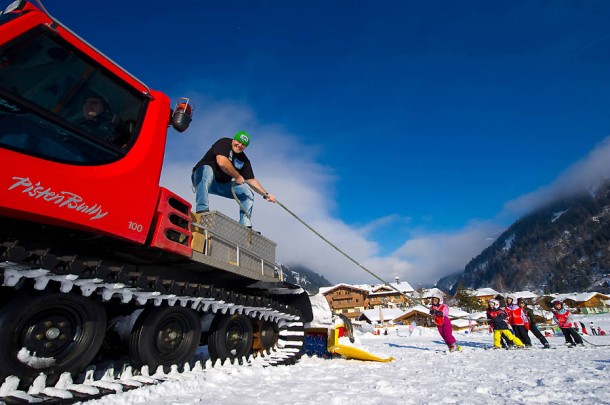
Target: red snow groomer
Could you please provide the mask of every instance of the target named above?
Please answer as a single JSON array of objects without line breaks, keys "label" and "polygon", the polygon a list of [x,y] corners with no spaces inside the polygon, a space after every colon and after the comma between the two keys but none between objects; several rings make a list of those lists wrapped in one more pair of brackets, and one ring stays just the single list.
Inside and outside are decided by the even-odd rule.
[{"label": "red snow groomer", "polygon": [[241,359],[253,353],[282,353],[268,358],[271,365],[291,363],[297,359],[303,338],[303,323],[311,320],[311,308],[305,290],[281,280],[281,269],[275,262],[275,243],[213,210],[203,218],[192,213],[189,201],[159,185],[168,127],[185,132],[192,118],[192,103],[182,98],[172,110],[168,96],[145,85],[49,15],[42,6],[16,0],[0,16],[0,279],[0,385],[11,375],[19,378],[22,390],[42,373],[48,386],[54,384],[62,373],[69,373],[75,378],[94,361],[119,358],[134,367],[165,368],[191,361],[200,345],[207,345],[211,359]]}]

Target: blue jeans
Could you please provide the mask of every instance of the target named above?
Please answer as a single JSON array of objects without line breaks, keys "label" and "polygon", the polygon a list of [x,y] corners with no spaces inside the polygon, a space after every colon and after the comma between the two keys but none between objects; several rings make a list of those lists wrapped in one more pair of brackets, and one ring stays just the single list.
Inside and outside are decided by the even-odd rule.
[{"label": "blue jeans", "polygon": [[[209,194],[212,194],[232,199],[235,199],[231,190],[233,182],[223,183],[216,181],[212,168],[208,165],[201,165],[193,172],[191,177],[193,186],[196,192],[196,202],[195,211],[197,212],[209,210]],[[252,227],[251,218],[254,200],[254,194],[248,185],[244,184],[240,185],[235,184],[234,190],[237,197],[249,216],[246,216],[240,206],[240,224],[248,227]]]}]

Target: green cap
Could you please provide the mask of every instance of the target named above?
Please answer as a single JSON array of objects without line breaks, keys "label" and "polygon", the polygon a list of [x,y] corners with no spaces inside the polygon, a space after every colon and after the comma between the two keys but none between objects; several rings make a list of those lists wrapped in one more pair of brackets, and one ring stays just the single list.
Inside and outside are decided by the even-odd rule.
[{"label": "green cap", "polygon": [[243,131],[238,131],[233,138],[235,140],[241,143],[245,146],[247,147],[249,145],[250,141],[250,137],[246,132],[242,130]]}]

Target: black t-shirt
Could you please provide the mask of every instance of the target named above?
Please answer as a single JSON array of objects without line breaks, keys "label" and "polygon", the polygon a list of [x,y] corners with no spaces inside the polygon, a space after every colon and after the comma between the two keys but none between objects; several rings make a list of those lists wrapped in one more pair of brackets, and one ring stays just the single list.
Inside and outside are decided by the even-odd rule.
[{"label": "black t-shirt", "polygon": [[250,161],[244,152],[240,153],[234,153],[232,149],[232,139],[228,138],[221,138],[213,144],[211,148],[206,153],[202,159],[196,164],[193,170],[203,165],[208,165],[212,167],[216,180],[221,183],[226,183],[231,181],[232,177],[223,172],[216,161],[216,156],[220,155],[228,158],[232,163],[235,169],[247,180],[255,178]]}]

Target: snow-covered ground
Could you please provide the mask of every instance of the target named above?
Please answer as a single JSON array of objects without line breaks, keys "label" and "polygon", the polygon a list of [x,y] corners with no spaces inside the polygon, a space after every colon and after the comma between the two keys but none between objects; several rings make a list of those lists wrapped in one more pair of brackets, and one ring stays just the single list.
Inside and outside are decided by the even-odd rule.
[{"label": "snow-covered ground", "polygon": [[[209,404],[232,405],[238,403],[261,404],[399,404],[573,404],[610,404],[610,336],[584,336],[587,341],[603,346],[587,346],[570,349],[564,346],[564,336],[549,337],[554,350],[543,350],[535,337],[531,336],[534,347],[528,350],[485,350],[492,346],[492,336],[484,331],[469,334],[460,332],[454,334],[464,349],[461,353],[447,354],[436,330],[418,328],[409,336],[409,327],[401,326],[390,330],[388,335],[357,334],[356,345],[382,357],[391,356],[395,361],[383,363],[338,359],[326,359],[304,356],[295,366],[267,367],[239,367],[227,366],[182,374],[179,379],[87,402],[90,404]],[[610,331],[610,315],[576,317],[588,324],[592,321],[606,331]]]}]

